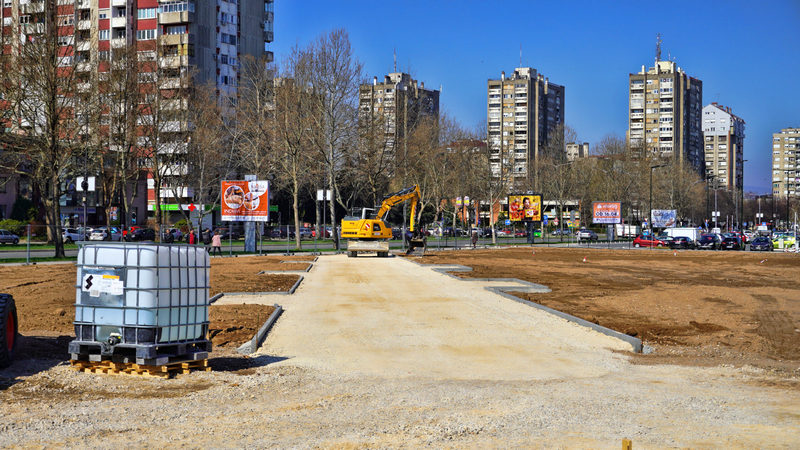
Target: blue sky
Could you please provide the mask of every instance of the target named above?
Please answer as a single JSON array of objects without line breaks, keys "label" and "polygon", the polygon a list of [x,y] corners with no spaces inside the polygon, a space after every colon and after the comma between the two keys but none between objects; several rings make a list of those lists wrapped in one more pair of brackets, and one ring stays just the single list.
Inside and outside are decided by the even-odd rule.
[{"label": "blue sky", "polygon": [[678,1],[656,3],[652,2],[594,1],[416,1],[387,2],[342,0],[276,0],[275,5],[275,41],[271,46],[279,63],[294,45],[305,45],[320,34],[339,27],[348,30],[356,56],[363,62],[366,77],[382,76],[393,70],[393,51],[397,51],[398,69],[410,73],[429,87],[442,87],[441,108],[467,127],[475,127],[486,119],[486,81],[519,66],[522,45],[522,65],[533,67],[549,79],[566,87],[566,123],[577,131],[580,140],[594,144],[610,133],[624,136],[627,126],[627,96],[628,74],[654,62],[656,33],[662,33],[662,59],[671,56],[688,74],[703,81],[703,104],[715,101],[729,107],[746,121],[745,156],[745,190],[767,193],[771,190],[771,134],[785,127],[800,127],[800,1]]}]

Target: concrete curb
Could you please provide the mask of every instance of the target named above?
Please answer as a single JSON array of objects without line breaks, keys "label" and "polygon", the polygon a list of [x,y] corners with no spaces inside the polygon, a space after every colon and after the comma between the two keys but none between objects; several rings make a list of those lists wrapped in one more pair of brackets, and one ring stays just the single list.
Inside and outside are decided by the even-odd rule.
[{"label": "concrete curb", "polygon": [[279,305],[275,304],[275,309],[268,319],[261,327],[251,340],[238,347],[237,350],[240,354],[248,355],[253,353],[258,349],[265,339],[267,334],[284,309]]},{"label": "concrete curb", "polygon": [[428,267],[435,271],[462,281],[509,282],[519,283],[523,286],[488,286],[484,288],[504,297],[554,315],[581,326],[586,327],[605,335],[619,339],[631,345],[634,353],[642,353],[642,341],[636,338],[551,308],[518,297],[509,293],[509,291],[531,293],[547,293],[552,291],[545,286],[513,278],[466,278],[458,277],[449,272],[470,272],[474,269],[467,266],[459,265],[436,265],[424,264],[405,258],[411,262],[421,266]]}]

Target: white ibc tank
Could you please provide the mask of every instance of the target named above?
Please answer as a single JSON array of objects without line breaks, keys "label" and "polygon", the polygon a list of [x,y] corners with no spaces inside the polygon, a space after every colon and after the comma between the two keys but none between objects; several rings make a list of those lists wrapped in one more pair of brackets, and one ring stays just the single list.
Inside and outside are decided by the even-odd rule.
[{"label": "white ibc tank", "polygon": [[203,325],[208,323],[209,256],[203,247],[136,243],[102,243],[81,246],[77,259],[76,312],[75,323],[95,325],[94,340],[104,341],[114,334],[125,336],[125,341],[132,339],[126,336],[125,330],[157,329],[152,343],[184,342],[204,338]]}]

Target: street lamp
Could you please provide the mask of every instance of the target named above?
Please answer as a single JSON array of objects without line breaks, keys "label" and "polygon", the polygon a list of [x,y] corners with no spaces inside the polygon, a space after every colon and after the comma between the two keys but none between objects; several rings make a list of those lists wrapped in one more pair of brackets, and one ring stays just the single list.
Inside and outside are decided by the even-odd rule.
[{"label": "street lamp", "polygon": [[740,205],[739,218],[738,223],[739,221],[739,227],[740,231],[744,230],[743,222],[744,214],[744,188],[743,184],[744,176],[744,163],[749,161],[747,159],[743,159],[742,162],[740,182]]},{"label": "street lamp", "polygon": [[653,226],[652,221],[652,193],[653,177],[653,173],[654,169],[667,166],[665,165],[667,164],[657,164],[659,165],[654,165],[650,166],[651,171],[650,174],[650,190],[649,207],[649,211],[650,229],[652,230]]}]

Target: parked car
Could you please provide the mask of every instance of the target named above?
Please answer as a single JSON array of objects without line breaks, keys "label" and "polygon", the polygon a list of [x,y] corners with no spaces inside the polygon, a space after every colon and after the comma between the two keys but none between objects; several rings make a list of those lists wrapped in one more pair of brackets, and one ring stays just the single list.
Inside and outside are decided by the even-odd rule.
[{"label": "parked car", "polygon": [[89,240],[98,241],[106,240],[117,241],[121,240],[122,235],[118,228],[113,227],[109,228],[104,226],[102,227],[98,227],[93,229],[89,235]]},{"label": "parked car", "polygon": [[184,240],[184,235],[182,231],[177,228],[173,228],[168,231],[172,234],[175,241],[180,242]]},{"label": "parked car", "polygon": [[562,229],[557,228],[553,230],[551,234],[554,236],[562,235],[569,235],[569,230],[567,229],[562,230]]},{"label": "parked car", "polygon": [[598,240],[598,236],[594,231],[587,229],[580,229],[577,233],[578,240],[581,241],[596,241]]},{"label": "parked car", "polygon": [[783,234],[778,234],[774,236],[772,241],[774,248],[785,248],[790,247],[795,245],[795,237],[789,234],[785,234],[781,233]]},{"label": "parked car", "polygon": [[220,234],[222,240],[238,240],[240,237],[239,233],[226,227],[217,227],[214,232]]},{"label": "parked car", "polygon": [[527,237],[527,231],[525,230],[516,230],[514,234],[515,237]]},{"label": "parked car", "polygon": [[715,234],[703,234],[697,242],[697,248],[699,249],[716,250],[720,248],[721,243],[721,239],[719,235]]},{"label": "parked car", "polygon": [[508,229],[500,229],[496,230],[496,236],[499,237],[507,237],[512,235],[512,230]]},{"label": "parked car", "polygon": [[762,236],[759,237],[755,237],[750,243],[750,251],[773,251],[773,243],[769,238]]},{"label": "parked car", "polygon": [[17,244],[19,241],[19,236],[10,232],[10,231],[0,229],[0,243],[4,244],[8,243],[13,244]]},{"label": "parked car", "polygon": [[676,236],[672,240],[668,242],[669,248],[674,249],[694,249],[696,246],[695,242],[691,239],[685,236]]},{"label": "parked car", "polygon": [[79,227],[81,228],[66,228],[62,229],[62,240],[66,243],[71,243],[83,241],[88,239],[89,234],[91,233],[91,229],[85,228]]},{"label": "parked car", "polygon": [[126,236],[129,241],[154,241],[156,236],[155,230],[148,228],[144,228],[138,227],[134,230],[129,232]]},{"label": "parked car", "polygon": [[286,231],[286,227],[275,227],[271,229],[266,233],[266,237],[272,238],[275,239],[285,239],[287,235]]},{"label": "parked car", "polygon": [[129,241],[129,234],[130,234],[137,229],[142,228],[138,226],[132,226],[127,229],[123,229],[122,232],[122,239],[126,241]]},{"label": "parked car", "polygon": [[723,238],[720,244],[720,249],[731,250],[741,250],[742,246],[739,238],[735,236],[730,236]]},{"label": "parked car", "polygon": [[666,247],[667,243],[657,238],[652,235],[638,235],[633,242],[633,247]]}]

